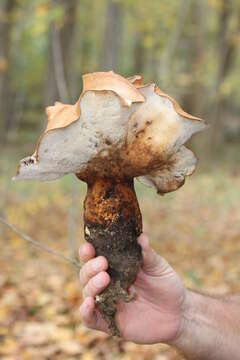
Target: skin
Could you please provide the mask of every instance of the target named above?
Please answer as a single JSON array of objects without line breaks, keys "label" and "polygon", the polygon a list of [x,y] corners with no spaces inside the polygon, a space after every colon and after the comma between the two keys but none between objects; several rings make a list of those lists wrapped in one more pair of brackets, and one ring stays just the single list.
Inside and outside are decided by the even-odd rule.
[{"label": "skin", "polygon": [[[186,289],[176,273],[165,260],[154,252],[150,247],[146,235],[141,235],[138,241],[142,248],[143,258],[143,264],[130,291],[134,297],[130,303],[119,302],[116,321],[123,339],[141,344],[165,343],[174,346],[189,359],[204,360],[235,360],[240,359],[240,300],[238,296],[232,296],[217,298],[205,295]],[[80,281],[82,288],[84,300],[80,308],[83,323],[90,328],[108,332],[106,324],[95,306],[94,297],[101,292],[108,284],[110,280],[107,270],[107,260],[101,256],[95,258],[95,251],[91,244],[87,243],[80,248],[80,259],[84,264],[80,272]]]}]

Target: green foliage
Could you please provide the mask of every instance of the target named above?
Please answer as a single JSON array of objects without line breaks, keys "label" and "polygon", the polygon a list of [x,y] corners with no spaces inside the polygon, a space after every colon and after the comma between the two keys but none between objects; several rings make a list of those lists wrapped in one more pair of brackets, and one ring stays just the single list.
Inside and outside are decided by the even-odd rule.
[{"label": "green foliage", "polygon": [[[192,0],[137,0],[111,0],[121,8],[121,33],[119,33],[119,58],[114,67],[115,71],[127,76],[132,74],[136,71],[141,71],[147,81],[155,80],[165,90],[185,103],[185,97],[190,95],[190,105],[189,111],[198,111],[198,115],[211,116],[211,110],[217,99],[225,100],[230,108],[239,109],[240,96],[239,92],[240,80],[238,73],[240,62],[239,50],[240,36],[240,4],[238,0],[229,0],[228,27],[226,34],[228,44],[232,47],[230,67],[218,86],[219,64],[222,55],[220,50],[221,16],[224,0],[206,0],[199,2]],[[51,85],[47,76],[50,41],[50,30],[53,23],[60,32],[67,22],[66,15],[66,6],[75,1],[57,0],[17,0],[11,16],[13,27],[11,34],[10,55],[10,76],[11,96],[13,103],[13,112],[15,100],[22,94],[23,98],[23,103],[20,120],[20,133],[25,132],[38,134],[43,118],[43,108],[45,104],[45,97],[46,87]],[[76,6],[72,44],[69,55],[64,54],[67,60],[71,80],[69,86],[74,99],[78,97],[81,91],[81,77],[83,73],[101,70],[100,66],[105,33],[107,10],[110,0],[91,1],[87,0],[75,0]],[[194,105],[194,97],[200,95],[205,109],[195,110]],[[204,14],[201,19],[200,12]]]}]

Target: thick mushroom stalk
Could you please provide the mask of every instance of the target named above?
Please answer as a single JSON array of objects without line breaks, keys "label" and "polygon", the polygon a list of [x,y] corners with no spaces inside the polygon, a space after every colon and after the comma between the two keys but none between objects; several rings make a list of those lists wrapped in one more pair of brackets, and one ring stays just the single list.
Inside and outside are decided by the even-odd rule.
[{"label": "thick mushroom stalk", "polygon": [[104,255],[108,261],[108,272],[111,278],[111,282],[105,291],[96,299],[100,312],[108,323],[111,333],[115,335],[119,335],[119,333],[114,320],[116,311],[117,300],[122,299],[126,301],[130,300],[127,290],[129,286],[133,281],[141,264],[141,252],[140,247],[137,242],[137,237],[142,233],[142,220],[140,211],[134,189],[133,183],[133,179],[128,179],[120,181],[112,179],[101,178],[88,185],[87,195],[84,204],[84,217],[85,239],[93,245],[97,255]]},{"label": "thick mushroom stalk", "polygon": [[158,193],[162,194],[176,190],[184,184],[185,177],[192,174],[196,166],[196,159],[193,153],[183,145],[195,133],[206,128],[204,121],[183,111],[173,99],[164,93],[154,84],[142,85],[142,80],[139,75],[126,79],[112,72],[103,72],[83,75],[83,91],[75,105],[66,105],[59,103],[47,108],[48,122],[46,130],[39,140],[34,154],[20,161],[17,172],[16,179],[54,180],[70,173],[76,174],[78,178],[88,184],[88,190],[84,205],[84,216],[85,238],[94,245],[97,255],[102,255],[107,258],[109,266],[108,271],[111,277],[110,285],[95,299],[99,310],[107,322],[113,335],[120,335],[115,321],[116,305],[119,299],[129,301],[128,288],[132,284],[141,264],[141,252],[136,240],[142,230],[142,221],[133,183],[135,177],[145,184],[156,188]]}]

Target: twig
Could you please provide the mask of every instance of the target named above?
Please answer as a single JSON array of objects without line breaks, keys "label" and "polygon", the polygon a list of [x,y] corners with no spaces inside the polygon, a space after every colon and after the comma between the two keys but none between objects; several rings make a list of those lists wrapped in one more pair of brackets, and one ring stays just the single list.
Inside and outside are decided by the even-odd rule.
[{"label": "twig", "polygon": [[6,219],[1,216],[0,217],[0,222],[9,228],[14,232],[19,235],[22,239],[28,242],[34,246],[55,256],[74,266],[74,267],[77,271],[80,269],[80,265],[77,260],[69,258],[63,255],[54,249],[50,248],[46,245],[44,245],[33,239],[22,231],[16,228],[13,224],[9,223]]}]

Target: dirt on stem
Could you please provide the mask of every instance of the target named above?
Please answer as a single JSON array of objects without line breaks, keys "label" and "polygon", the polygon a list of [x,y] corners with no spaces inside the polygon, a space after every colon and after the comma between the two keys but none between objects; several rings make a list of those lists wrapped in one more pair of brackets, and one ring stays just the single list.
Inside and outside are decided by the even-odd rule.
[{"label": "dirt on stem", "polygon": [[84,219],[85,239],[93,245],[97,256],[101,255],[107,258],[108,264],[108,272],[111,278],[110,284],[101,294],[96,297],[96,303],[101,314],[107,322],[112,335],[119,335],[119,330],[116,324],[115,319],[117,308],[117,303],[120,299],[127,302],[131,299],[128,293],[128,288],[133,282],[142,262],[141,249],[137,242],[137,237],[142,233],[142,219],[138,203],[134,189],[133,180],[129,179],[122,181],[118,181],[110,179],[100,179],[88,185],[88,190],[84,205]]}]

